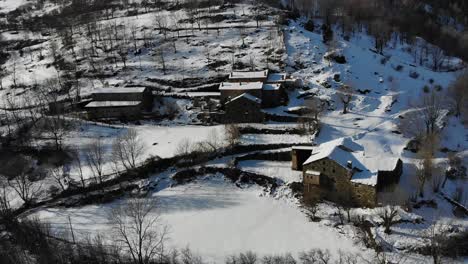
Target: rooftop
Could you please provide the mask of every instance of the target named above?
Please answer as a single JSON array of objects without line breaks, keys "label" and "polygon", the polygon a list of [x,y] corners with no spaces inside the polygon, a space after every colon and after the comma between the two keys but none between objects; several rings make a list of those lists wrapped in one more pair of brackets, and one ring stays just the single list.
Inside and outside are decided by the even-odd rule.
[{"label": "rooftop", "polygon": [[353,171],[355,171],[351,180],[354,182],[373,186],[377,184],[377,176],[379,171],[390,171],[394,170],[398,161],[398,158],[390,157],[392,158],[379,156],[368,152],[366,153],[363,147],[350,138],[342,138],[324,143],[314,148],[311,155],[304,163],[304,165],[326,158],[333,160],[346,169],[350,163]]},{"label": "rooftop", "polygon": [[143,87],[128,87],[124,88],[114,87],[111,87],[107,88],[102,88],[96,89],[92,92],[95,94],[104,93],[142,93],[147,88]]},{"label": "rooftop", "polygon": [[268,75],[268,70],[263,70],[265,71],[236,71],[232,72],[229,76],[229,79],[243,79],[262,78],[266,78]]},{"label": "rooftop", "polygon": [[245,98],[256,103],[259,103],[260,104],[262,100],[254,96],[247,93],[244,93],[232,99],[228,102],[226,103],[228,104],[233,101],[237,100],[241,98]]},{"label": "rooftop", "polygon": [[224,82],[220,84],[219,90],[261,90],[263,87],[263,83],[261,82],[234,82],[232,83],[228,82]]},{"label": "rooftop", "polygon": [[281,86],[280,84],[264,84],[263,86],[263,90],[267,90],[271,91],[278,90],[282,87]]},{"label": "rooftop", "polygon": [[140,102],[142,101],[94,101],[89,103],[84,107],[86,108],[90,108],[109,107],[121,107],[136,106],[142,103]]},{"label": "rooftop", "polygon": [[287,77],[287,74],[285,73],[273,73],[269,74],[266,82],[269,83],[273,83],[282,82],[286,81]]}]

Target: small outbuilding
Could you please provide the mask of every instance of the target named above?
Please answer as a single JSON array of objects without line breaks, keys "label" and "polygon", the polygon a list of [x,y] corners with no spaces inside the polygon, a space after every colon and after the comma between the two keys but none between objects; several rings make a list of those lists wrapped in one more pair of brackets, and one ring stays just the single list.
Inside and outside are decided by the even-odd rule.
[{"label": "small outbuilding", "polygon": [[261,107],[262,100],[248,93],[244,93],[232,99],[225,104],[225,123],[262,123],[265,117]]}]

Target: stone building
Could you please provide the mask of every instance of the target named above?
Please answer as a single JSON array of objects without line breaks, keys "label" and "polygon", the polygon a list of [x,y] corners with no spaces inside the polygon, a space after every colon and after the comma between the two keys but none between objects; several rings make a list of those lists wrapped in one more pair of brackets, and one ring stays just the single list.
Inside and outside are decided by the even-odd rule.
[{"label": "stone building", "polygon": [[264,121],[264,114],[261,109],[261,104],[262,100],[248,93],[245,93],[232,99],[225,104],[225,111],[226,113],[225,118],[227,123],[260,123]]},{"label": "stone building", "polygon": [[92,97],[93,101],[138,101],[142,102],[142,107],[148,109],[152,107],[153,99],[152,93],[150,89],[143,87],[125,87],[123,88],[105,88],[97,89],[93,92]]},{"label": "stone building", "polygon": [[285,102],[287,96],[284,89],[286,83],[294,83],[294,80],[288,78],[287,73],[271,73],[267,70],[262,71],[242,72],[239,71],[233,72],[229,75],[227,82],[220,83],[219,89],[221,94],[221,103],[224,103],[231,99],[244,93],[249,93],[262,100],[262,107],[265,108],[278,106]]},{"label": "stone building", "polygon": [[86,105],[85,108],[88,113],[88,118],[93,119],[111,118],[126,119],[137,119],[141,117],[142,109],[142,101],[93,101]]},{"label": "stone building", "polygon": [[269,72],[268,70],[265,70],[261,71],[246,71],[248,72],[241,71],[237,71],[231,72],[228,78],[228,82],[260,82],[264,83],[267,79],[269,76]]},{"label": "stone building", "polygon": [[151,111],[153,103],[153,98],[152,93],[148,88],[142,87],[128,87],[126,88],[104,88],[95,90],[92,95],[92,102],[88,103],[85,107],[88,114],[88,118],[95,119],[109,118],[132,119],[140,118],[143,111]]},{"label": "stone building", "polygon": [[[343,202],[350,203],[356,206],[369,207],[375,207],[378,203],[377,197],[378,192],[391,188],[397,184],[402,173],[402,161],[397,158],[392,158],[377,156],[373,156],[373,153],[366,152],[363,147],[355,142],[350,138],[341,138],[320,145],[312,148],[311,155],[302,165],[303,177],[304,196],[308,196],[313,195],[339,203]],[[297,162],[302,161],[294,157],[294,149],[293,151],[293,160],[296,159],[296,165],[293,161],[293,168],[298,169]]]},{"label": "stone building", "polygon": [[262,93],[263,86],[263,82],[222,82],[219,87],[220,93],[220,99],[221,103],[225,103],[245,93],[247,93],[261,100],[263,92]]},{"label": "stone building", "polygon": [[295,170],[302,171],[303,169],[303,163],[311,156],[313,147],[311,146],[296,146],[292,147],[292,169]]}]

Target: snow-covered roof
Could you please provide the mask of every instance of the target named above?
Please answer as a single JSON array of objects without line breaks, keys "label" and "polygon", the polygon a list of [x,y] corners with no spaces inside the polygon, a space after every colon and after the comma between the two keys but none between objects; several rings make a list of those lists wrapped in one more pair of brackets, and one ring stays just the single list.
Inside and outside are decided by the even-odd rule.
[{"label": "snow-covered roof", "polygon": [[280,84],[264,84],[263,86],[263,90],[268,90],[272,91],[275,90],[279,90],[281,86]]},{"label": "snow-covered roof", "polygon": [[140,93],[144,92],[146,88],[144,87],[130,87],[124,88],[111,87],[107,88],[102,88],[96,89],[92,92],[96,94],[101,93]]},{"label": "snow-covered roof", "polygon": [[85,107],[85,108],[89,108],[108,107],[117,107],[136,106],[142,103],[140,102],[142,101],[95,101],[88,103]]},{"label": "snow-covered roof", "polygon": [[263,83],[261,82],[234,82],[232,83],[228,82],[224,82],[220,84],[219,90],[259,90],[263,88]]},{"label": "snow-covered roof", "polygon": [[273,83],[282,82],[286,81],[287,77],[287,74],[285,73],[273,73],[269,74],[266,82],[269,83]]},{"label": "snow-covered roof", "polygon": [[378,171],[390,171],[394,170],[398,161],[398,158],[393,158],[372,155],[374,153],[366,153],[363,147],[349,138],[342,138],[324,143],[314,148],[311,155],[304,163],[304,165],[326,158],[333,160],[345,168],[348,168],[348,164],[353,167],[348,169],[354,171],[351,181],[358,183],[375,186],[377,182]]},{"label": "snow-covered roof", "polygon": [[229,76],[229,79],[240,79],[267,78],[268,74],[268,70],[263,70],[265,71],[236,71],[232,72]]},{"label": "snow-covered roof", "polygon": [[259,103],[260,104],[262,100],[252,95],[247,93],[244,93],[234,98],[227,102],[228,105],[231,101],[232,102],[241,98],[245,98],[256,103]]}]

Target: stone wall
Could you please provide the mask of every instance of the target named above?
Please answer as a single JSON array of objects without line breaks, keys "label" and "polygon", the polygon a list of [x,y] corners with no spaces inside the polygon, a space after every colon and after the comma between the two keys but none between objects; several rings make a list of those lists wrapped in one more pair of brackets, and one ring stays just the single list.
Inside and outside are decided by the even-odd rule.
[{"label": "stone wall", "polygon": [[[349,171],[334,161],[327,158],[308,164],[303,167],[304,175],[303,179],[304,189],[304,196],[314,195],[311,192],[319,193],[320,197],[335,202],[344,202],[353,204],[354,206],[365,207],[374,207],[377,201],[376,194],[376,188],[373,186],[358,184],[351,182],[351,175]],[[318,187],[316,184],[317,179],[313,177],[306,177],[306,170],[311,170],[320,172],[320,176],[319,180],[320,184]]]}]

